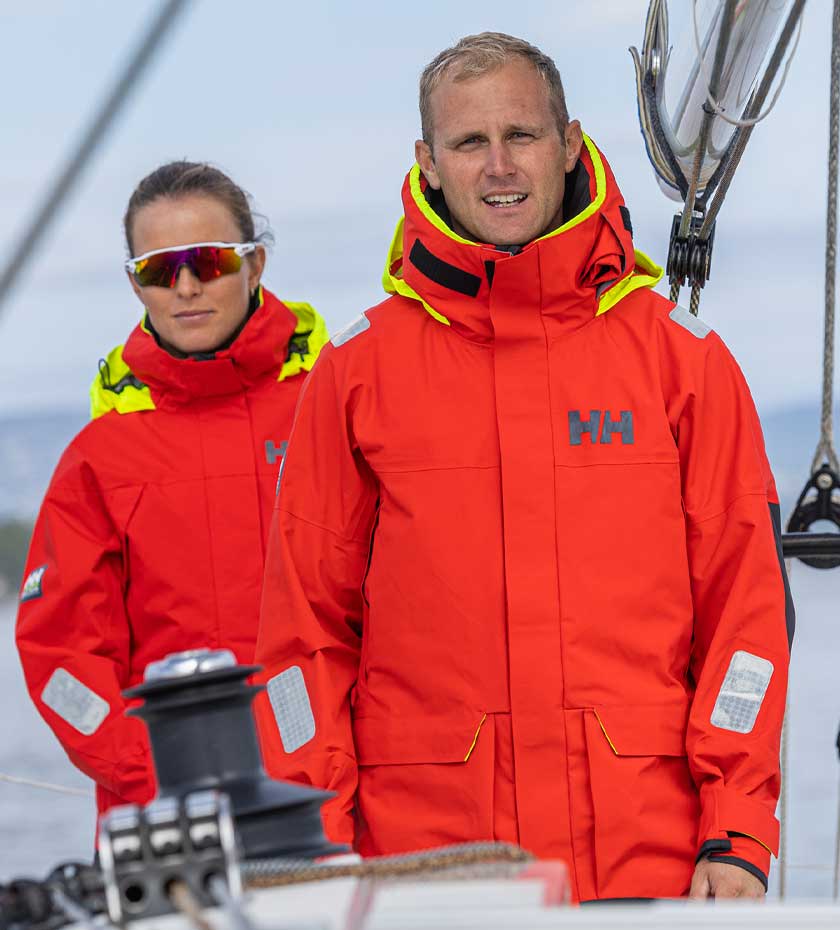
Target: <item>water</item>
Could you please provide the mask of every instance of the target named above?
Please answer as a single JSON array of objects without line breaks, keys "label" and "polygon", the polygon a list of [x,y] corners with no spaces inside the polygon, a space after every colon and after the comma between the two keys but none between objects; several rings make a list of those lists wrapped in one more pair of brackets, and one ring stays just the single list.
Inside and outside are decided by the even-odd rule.
[{"label": "water", "polygon": [[[835,832],[837,828],[839,767],[835,742],[840,711],[840,570],[822,572],[795,564],[791,578],[797,604],[798,624],[791,670],[790,711],[790,746],[788,851],[789,859],[788,895],[792,897],[824,898],[831,896]],[[94,799],[61,795],[0,781],[0,881],[25,874],[40,878],[59,860],[91,857],[94,826]],[[33,707],[26,692],[13,643],[14,604],[0,604],[0,699],[5,710],[0,719],[0,772],[81,788],[91,787],[89,781],[74,769],[52,734]],[[778,883],[777,866],[771,880],[771,892]]]}]

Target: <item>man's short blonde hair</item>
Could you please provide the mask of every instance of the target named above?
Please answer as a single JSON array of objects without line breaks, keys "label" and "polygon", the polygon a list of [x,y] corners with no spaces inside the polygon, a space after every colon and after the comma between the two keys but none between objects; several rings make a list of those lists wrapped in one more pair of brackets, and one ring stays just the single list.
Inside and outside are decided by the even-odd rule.
[{"label": "man's short blonde hair", "polygon": [[457,81],[478,77],[503,65],[513,56],[518,56],[531,62],[545,81],[549,94],[549,101],[555,115],[559,130],[563,134],[569,120],[564,91],[559,72],[552,59],[535,46],[523,40],[503,33],[493,32],[484,32],[479,34],[464,37],[453,46],[439,53],[427,66],[421,75],[419,100],[423,140],[431,147],[432,137],[431,96],[434,90],[449,73]]}]

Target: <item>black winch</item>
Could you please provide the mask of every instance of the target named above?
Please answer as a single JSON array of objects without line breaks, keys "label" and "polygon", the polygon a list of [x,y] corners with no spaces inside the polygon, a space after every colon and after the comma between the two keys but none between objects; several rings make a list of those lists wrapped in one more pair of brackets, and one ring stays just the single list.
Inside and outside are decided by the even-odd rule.
[{"label": "black winch", "polygon": [[271,779],[263,768],[250,704],[263,687],[246,684],[246,679],[260,667],[239,665],[230,650],[194,650],[171,655],[147,667],[143,684],[123,693],[129,699],[142,698],[145,704],[126,713],[142,718],[148,728],[158,784],[158,798],[182,798],[196,791],[214,789],[228,794],[244,859],[285,856],[311,858],[340,853],[346,849],[330,843],[323,832],[320,809],[333,793]]}]

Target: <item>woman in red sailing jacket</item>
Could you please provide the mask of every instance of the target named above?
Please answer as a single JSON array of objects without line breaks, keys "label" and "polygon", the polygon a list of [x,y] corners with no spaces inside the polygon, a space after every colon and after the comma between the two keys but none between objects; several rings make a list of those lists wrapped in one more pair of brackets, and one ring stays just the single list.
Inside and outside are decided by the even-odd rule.
[{"label": "woman in red sailing jacket", "polygon": [[231,649],[241,663],[253,661],[266,540],[278,473],[300,387],[327,337],[323,321],[308,304],[282,302],[260,285],[266,256],[245,193],[223,173],[205,164],[177,162],[162,166],[143,180],[131,197],[125,217],[129,281],[147,312],[127,340],[103,361],[91,391],[93,419],[71,443],[60,460],[43,503],[31,543],[17,623],[17,642],[30,695],[76,766],[95,780],[99,812],[115,804],[148,802],[156,790],[145,728],[139,720],[125,716],[124,690],[141,682],[146,665],[172,652],[203,647]]}]

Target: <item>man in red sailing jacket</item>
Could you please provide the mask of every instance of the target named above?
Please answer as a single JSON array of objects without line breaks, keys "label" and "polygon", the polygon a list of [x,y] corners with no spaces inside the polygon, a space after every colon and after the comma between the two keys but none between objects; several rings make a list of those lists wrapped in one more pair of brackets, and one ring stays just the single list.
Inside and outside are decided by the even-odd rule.
[{"label": "man in red sailing jacket", "polygon": [[633,248],[629,215],[605,158],[567,115],[557,68],[539,49],[509,36],[485,34],[465,39],[433,60],[420,80],[423,137],[403,190],[404,211],[384,273],[389,299],[361,315],[326,346],[302,393],[282,476],[270,542],[256,659],[266,667],[268,697],[260,707],[264,750],[271,773],[337,791],[324,816],[329,834],[366,854],[383,854],[472,840],[504,840],[569,864],[576,900],[682,895],[761,897],[778,839],[779,745],[793,617],[778,541],[778,503],[756,414],[743,375],[710,327],[652,291],[662,271]]}]

